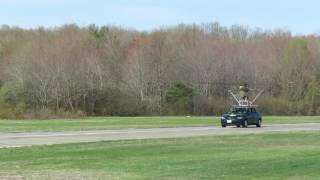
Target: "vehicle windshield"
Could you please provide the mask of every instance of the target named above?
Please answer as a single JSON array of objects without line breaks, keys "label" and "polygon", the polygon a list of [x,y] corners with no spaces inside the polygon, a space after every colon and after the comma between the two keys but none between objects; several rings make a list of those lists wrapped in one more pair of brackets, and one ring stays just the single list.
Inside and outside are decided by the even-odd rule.
[{"label": "vehicle windshield", "polygon": [[239,113],[243,114],[248,112],[248,109],[246,108],[232,108],[230,112],[233,113]]}]

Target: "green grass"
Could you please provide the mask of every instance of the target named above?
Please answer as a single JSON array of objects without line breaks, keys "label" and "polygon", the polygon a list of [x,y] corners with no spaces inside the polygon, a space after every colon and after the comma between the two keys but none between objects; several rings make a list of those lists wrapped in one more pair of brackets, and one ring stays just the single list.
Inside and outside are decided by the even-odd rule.
[{"label": "green grass", "polygon": [[277,133],[253,135],[213,136],[171,139],[143,140],[133,140],[76,144],[0,149],[0,180],[13,176],[28,179],[131,179],[233,179],[282,179],[320,179],[320,132],[300,132],[298,133]]},{"label": "green grass", "polygon": [[[181,116],[177,117],[89,117],[81,119],[69,119],[47,120],[0,120],[0,132],[17,132],[40,131],[54,131],[77,130],[84,130],[107,129],[137,128],[165,127],[188,126],[198,126],[219,125],[220,121],[220,117],[211,117],[207,116],[203,117],[190,117]],[[269,124],[274,123],[320,123],[320,116],[296,116],[267,116],[263,118],[263,123]]]},{"label": "green grass", "polygon": [[263,119],[264,123],[269,124],[287,124],[304,123],[320,123],[320,116],[264,116]]},{"label": "green grass", "polygon": [[81,119],[69,119],[47,120],[0,120],[0,132],[12,132],[35,131],[53,131],[76,130],[83,130],[106,129],[111,129],[134,128],[140,128],[163,127],[188,126],[197,126],[210,125],[217,124],[219,120],[217,117],[88,117]]}]

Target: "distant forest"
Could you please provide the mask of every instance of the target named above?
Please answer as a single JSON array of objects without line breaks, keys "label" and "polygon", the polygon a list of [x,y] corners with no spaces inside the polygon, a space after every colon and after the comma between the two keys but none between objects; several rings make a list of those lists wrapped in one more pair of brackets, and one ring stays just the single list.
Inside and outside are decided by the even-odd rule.
[{"label": "distant forest", "polygon": [[[218,115],[227,110],[234,102],[228,94],[228,89],[236,91],[240,84],[247,83],[254,89],[265,89],[264,93],[257,102],[258,108],[263,114],[288,115],[320,115],[320,39],[318,35],[296,36],[285,30],[265,30],[238,25],[227,27],[222,26],[217,23],[204,24],[180,25],[172,27],[161,28],[148,32],[144,32],[112,26],[97,26],[93,25],[82,27],[72,24],[54,28],[47,28],[25,29],[3,25],[0,29],[0,118],[38,118],[75,117],[87,115],[100,116],[176,115]],[[254,96],[254,90],[250,96]]]}]

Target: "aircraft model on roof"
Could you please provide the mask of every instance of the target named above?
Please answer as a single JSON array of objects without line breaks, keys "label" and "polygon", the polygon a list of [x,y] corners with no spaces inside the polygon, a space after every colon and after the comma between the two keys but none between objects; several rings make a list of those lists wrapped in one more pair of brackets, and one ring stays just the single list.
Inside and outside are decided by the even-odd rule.
[{"label": "aircraft model on roof", "polygon": [[240,85],[239,89],[239,93],[238,94],[234,94],[231,90],[228,91],[237,102],[238,104],[238,106],[253,106],[253,103],[260,97],[264,90],[260,90],[256,96],[250,102],[249,97],[249,92],[253,90],[254,89],[249,88],[248,84],[243,84],[245,85]]}]

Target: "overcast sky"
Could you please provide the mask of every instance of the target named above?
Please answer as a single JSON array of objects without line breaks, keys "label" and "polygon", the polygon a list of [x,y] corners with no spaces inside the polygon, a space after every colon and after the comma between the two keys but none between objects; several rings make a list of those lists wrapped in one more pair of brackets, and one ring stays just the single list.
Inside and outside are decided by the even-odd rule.
[{"label": "overcast sky", "polygon": [[109,24],[121,26],[127,28],[132,28],[140,30],[151,30],[163,26],[175,25],[181,23],[199,23],[218,22],[222,25],[228,26],[234,24],[239,24],[246,25],[250,27],[259,27],[265,29],[283,28],[291,31],[295,34],[311,34],[315,33],[320,34],[320,1],[314,0],[215,0],[0,0],[0,24],[4,24],[29,28],[40,26],[52,27],[70,23],[76,23],[81,26],[90,24],[105,25]]}]

